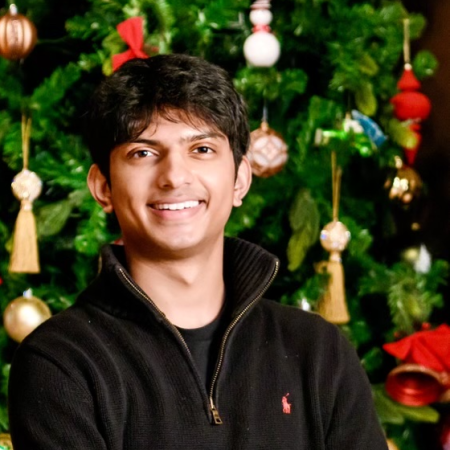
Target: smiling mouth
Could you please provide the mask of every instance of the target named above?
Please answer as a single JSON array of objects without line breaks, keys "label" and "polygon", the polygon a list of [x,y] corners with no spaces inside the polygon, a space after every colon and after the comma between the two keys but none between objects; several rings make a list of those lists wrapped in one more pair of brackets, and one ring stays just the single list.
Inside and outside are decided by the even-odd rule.
[{"label": "smiling mouth", "polygon": [[199,201],[185,201],[187,202],[175,203],[171,203],[163,204],[165,203],[157,204],[151,204],[150,207],[156,210],[165,210],[176,211],[194,208],[198,206],[201,202]]}]

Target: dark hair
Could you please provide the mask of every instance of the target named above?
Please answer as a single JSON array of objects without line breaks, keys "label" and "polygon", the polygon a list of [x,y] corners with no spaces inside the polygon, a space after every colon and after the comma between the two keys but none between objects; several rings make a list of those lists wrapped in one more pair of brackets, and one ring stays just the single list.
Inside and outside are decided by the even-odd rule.
[{"label": "dark hair", "polygon": [[242,98],[236,91],[230,78],[223,69],[200,58],[181,54],[155,56],[147,59],[134,59],[124,64],[116,72],[101,83],[92,97],[86,117],[86,138],[93,161],[97,164],[104,175],[109,179],[109,162],[110,152],[117,146],[134,140],[148,127],[153,117],[157,114],[169,120],[175,120],[174,112],[189,120],[200,119],[228,137],[235,161],[236,170],[248,148],[249,140],[249,132],[246,107]]}]

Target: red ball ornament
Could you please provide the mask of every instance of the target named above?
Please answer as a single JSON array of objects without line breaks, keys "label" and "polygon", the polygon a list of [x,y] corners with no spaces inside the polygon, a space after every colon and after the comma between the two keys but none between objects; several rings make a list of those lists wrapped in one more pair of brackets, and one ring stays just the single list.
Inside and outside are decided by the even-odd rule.
[{"label": "red ball ornament", "polygon": [[427,119],[431,111],[431,103],[427,96],[417,91],[420,89],[421,85],[413,73],[411,65],[407,64],[405,67],[403,74],[397,85],[397,86],[401,92],[392,98],[391,102],[394,106],[394,112],[397,118],[402,121],[409,120],[419,121]]},{"label": "red ball ornament", "polygon": [[411,64],[405,64],[404,73],[396,86],[402,91],[396,95],[390,100],[394,107],[394,113],[397,119],[401,121],[408,122],[410,130],[414,133],[417,139],[416,145],[412,147],[404,148],[407,161],[409,165],[413,165],[419,147],[421,143],[421,136],[420,131],[421,127],[420,122],[428,118],[431,111],[431,103],[428,97],[418,91],[422,85],[414,75]]},{"label": "red ball ornament", "polygon": [[431,111],[431,102],[425,95],[419,92],[406,91],[398,94],[391,99],[391,102],[394,106],[394,112],[396,117],[401,121],[412,120],[425,120],[429,115]]},{"label": "red ball ornament", "polygon": [[0,18],[0,55],[9,60],[19,60],[24,58],[31,52],[35,45],[37,40],[37,33],[34,24],[27,18],[23,15],[18,13],[17,8],[13,3],[8,12]]}]

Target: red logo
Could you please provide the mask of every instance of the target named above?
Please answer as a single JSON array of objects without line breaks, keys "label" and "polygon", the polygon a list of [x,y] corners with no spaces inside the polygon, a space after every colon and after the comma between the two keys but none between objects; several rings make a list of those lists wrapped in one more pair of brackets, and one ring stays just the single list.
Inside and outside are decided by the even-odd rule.
[{"label": "red logo", "polygon": [[289,392],[286,395],[282,397],[282,401],[283,413],[286,414],[290,414],[291,412],[291,405],[288,401]]}]

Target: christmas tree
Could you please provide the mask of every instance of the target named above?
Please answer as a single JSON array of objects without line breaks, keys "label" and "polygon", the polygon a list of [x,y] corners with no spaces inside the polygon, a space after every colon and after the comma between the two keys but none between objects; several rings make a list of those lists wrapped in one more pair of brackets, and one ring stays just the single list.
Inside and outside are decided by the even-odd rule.
[{"label": "christmas tree", "polygon": [[[408,407],[392,400],[385,392],[384,381],[397,362],[382,349],[382,345],[443,322],[441,317],[431,315],[444,303],[439,290],[447,275],[447,263],[438,260],[428,264],[426,249],[419,253],[420,235],[416,218],[421,199],[420,182],[411,166],[395,167],[395,161],[406,160],[403,149],[417,146],[417,131],[411,130],[410,122],[396,118],[390,99],[398,92],[397,83],[403,72],[406,17],[411,40],[419,37],[426,23],[421,15],[409,14],[399,1],[293,0],[273,3],[270,27],[282,47],[277,63],[254,64],[265,48],[257,43],[243,55],[244,42],[253,33],[271,34],[266,16],[251,29],[249,1],[227,0],[181,2],[177,0],[90,0],[85,2],[21,0],[16,5],[37,27],[38,39],[35,49],[25,58],[14,59],[1,48],[0,69],[0,278],[0,304],[3,312],[11,301],[31,287],[34,296],[43,300],[55,314],[71,305],[80,291],[97,275],[99,247],[120,237],[116,223],[92,199],[85,183],[90,161],[82,136],[83,110],[92,91],[101,78],[112,73],[114,56],[130,51],[135,56],[174,52],[198,55],[227,69],[247,102],[252,129],[259,128],[262,117],[287,142],[289,160],[275,168],[255,155],[254,168],[262,177],[256,176],[243,206],[234,211],[226,232],[260,244],[281,258],[281,270],[268,296],[299,307],[320,310],[324,298],[341,298],[338,274],[345,270],[346,311],[351,319],[335,320],[356,347],[371,381],[379,417],[388,437],[402,450],[429,449],[431,444],[422,437],[425,429],[439,420],[438,407]],[[21,203],[11,193],[10,180],[22,170],[24,161],[24,126],[31,117],[29,167],[43,182],[42,194],[34,202],[41,270],[37,275],[8,271],[14,244],[13,231]],[[9,367],[16,345],[7,326],[0,328],[1,393],[0,428],[8,432],[6,402]],[[342,262],[320,263],[330,257],[320,244],[330,238],[320,229],[337,219],[344,224],[352,235],[346,250],[342,249]],[[418,80],[433,74],[438,63],[429,52],[422,51],[412,56],[411,67]],[[143,44],[126,42],[116,27],[129,18],[142,17]],[[268,11],[263,1],[257,9]],[[7,15],[8,5],[3,5],[2,15]],[[327,269],[335,263],[336,272]],[[270,56],[276,59],[276,47]]]}]

